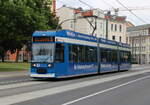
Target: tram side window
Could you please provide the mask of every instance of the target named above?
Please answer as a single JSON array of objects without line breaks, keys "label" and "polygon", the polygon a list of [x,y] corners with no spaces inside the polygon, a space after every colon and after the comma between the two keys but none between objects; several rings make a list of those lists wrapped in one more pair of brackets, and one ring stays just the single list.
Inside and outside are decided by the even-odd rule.
[{"label": "tram side window", "polygon": [[55,62],[64,62],[64,44],[58,44],[57,42],[56,46],[55,55]]},{"label": "tram side window", "polygon": [[79,46],[77,47],[78,53],[78,62],[86,62],[85,59],[85,46]]},{"label": "tram side window", "polygon": [[101,62],[105,63],[108,62],[117,62],[117,51],[113,50],[103,49],[101,49]]},{"label": "tram side window", "polygon": [[111,59],[112,57],[112,62],[117,62],[117,51],[116,50],[112,50],[111,57],[112,55]]},{"label": "tram side window", "polygon": [[105,49],[101,49],[101,62],[105,63],[108,62],[109,62],[109,54],[108,50]]},{"label": "tram side window", "polygon": [[70,45],[69,48],[69,62],[83,63],[84,62],[97,62],[97,49],[92,47],[85,46],[79,45]]},{"label": "tram side window", "polygon": [[86,58],[86,62],[97,62],[97,48],[93,47],[86,47],[85,56]]},{"label": "tram side window", "polygon": [[78,52],[77,47],[79,46],[75,45],[70,45],[69,48],[69,61],[72,62],[78,62]]},{"label": "tram side window", "polygon": [[121,54],[121,62],[130,62],[131,60],[131,56],[130,52],[126,52],[122,51]]},{"label": "tram side window", "polygon": [[128,62],[131,62],[131,54],[132,53],[128,52]]},{"label": "tram side window", "polygon": [[124,62],[124,52],[120,52],[121,63],[122,62]]},{"label": "tram side window", "polygon": [[128,62],[131,62],[131,53],[130,52],[126,52],[126,54],[127,58],[126,58]]}]

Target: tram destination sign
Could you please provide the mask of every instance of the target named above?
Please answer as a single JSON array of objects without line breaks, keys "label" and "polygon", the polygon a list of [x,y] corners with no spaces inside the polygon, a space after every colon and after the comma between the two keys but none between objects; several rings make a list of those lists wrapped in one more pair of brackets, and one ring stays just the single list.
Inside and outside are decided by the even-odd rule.
[{"label": "tram destination sign", "polygon": [[54,42],[55,40],[55,38],[53,37],[47,37],[44,36],[40,37],[33,37],[33,42]]}]

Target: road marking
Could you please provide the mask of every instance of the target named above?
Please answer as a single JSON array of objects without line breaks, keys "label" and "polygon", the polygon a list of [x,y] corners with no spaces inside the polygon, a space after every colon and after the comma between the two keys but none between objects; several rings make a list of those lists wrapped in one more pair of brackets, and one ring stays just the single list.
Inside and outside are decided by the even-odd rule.
[{"label": "road marking", "polygon": [[82,97],[72,101],[70,101],[66,103],[62,104],[63,105],[70,105],[74,103],[78,102],[91,97],[104,93],[118,88],[131,84],[135,82],[149,78],[150,78],[150,75],[148,76],[136,79],[132,81],[119,85],[115,86],[111,88],[106,89],[92,94]]},{"label": "road marking", "polygon": [[71,84],[63,86],[50,88],[50,89],[39,90],[31,92],[23,93],[10,96],[2,97],[1,96],[0,101],[1,105],[8,105],[18,103],[25,101],[26,101],[42,97],[55,94],[64,92],[73,90],[85,87],[94,85],[106,82],[111,81],[118,79],[132,76],[145,73],[148,72],[150,72],[150,70],[144,70],[146,71],[142,70],[144,71],[133,72],[129,74],[123,74],[115,76],[114,76],[103,78],[87,81],[82,82],[78,83]]}]

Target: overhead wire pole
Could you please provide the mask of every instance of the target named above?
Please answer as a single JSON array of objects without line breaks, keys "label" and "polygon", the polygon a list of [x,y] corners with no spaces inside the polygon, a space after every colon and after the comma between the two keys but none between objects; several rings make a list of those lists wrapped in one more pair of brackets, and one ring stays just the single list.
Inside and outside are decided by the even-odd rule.
[{"label": "overhead wire pole", "polygon": [[[108,19],[106,17],[106,39],[108,39]],[[114,9],[112,10],[116,10],[116,8],[115,8],[109,3],[104,0],[100,0],[102,1],[107,5],[108,5],[112,8]],[[109,12],[109,10],[106,11]]]},{"label": "overhead wire pole", "polygon": [[[100,54],[100,51],[99,46],[100,48],[99,42],[99,38],[97,38],[97,54],[98,55]],[[101,58],[98,56],[97,57],[98,65],[98,73],[100,73],[100,65],[101,67],[100,62]],[[97,28],[97,15],[95,18],[95,28],[94,26],[92,34],[94,34],[94,33]],[[84,4],[88,6],[89,7],[91,8],[89,9],[94,9],[94,8],[85,2],[81,0],[77,0]],[[91,25],[92,23],[89,24]],[[95,36],[97,37],[97,35]],[[89,22],[89,21],[88,20],[88,22]],[[92,25],[92,26],[93,26],[94,25]]]},{"label": "overhead wire pole", "polygon": [[[92,27],[93,28],[92,37],[94,33],[97,28],[96,24],[97,26],[97,16],[94,16],[95,20],[95,27],[93,26],[91,22],[87,19],[86,19]],[[92,6],[85,2],[81,0],[78,0],[78,1],[87,6],[91,9],[89,10],[94,9]]]},{"label": "overhead wire pole", "polygon": [[[78,1],[87,6],[91,9],[94,9],[93,6],[90,5],[82,0],[78,0]],[[95,21],[95,28],[94,26],[92,34],[94,34],[94,33],[97,28],[97,18],[99,17],[95,16],[94,15]],[[102,11],[97,10],[100,12]],[[88,20],[88,22],[89,22],[89,21]],[[91,23],[90,24],[91,26]],[[93,27],[93,26],[92,25],[92,27]]]},{"label": "overhead wire pole", "polygon": [[[137,18],[144,23],[148,23],[147,22],[143,20],[143,19],[138,16],[127,7],[118,0],[116,0],[121,6],[125,8],[133,15]],[[141,64],[141,44],[142,46],[141,40],[142,36],[141,38],[141,33],[139,36],[139,64]]]}]

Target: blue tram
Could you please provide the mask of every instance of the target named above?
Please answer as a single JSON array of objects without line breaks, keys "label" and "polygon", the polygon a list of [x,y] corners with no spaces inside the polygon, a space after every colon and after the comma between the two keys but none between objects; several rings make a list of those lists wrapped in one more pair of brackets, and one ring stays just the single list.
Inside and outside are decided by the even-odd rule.
[{"label": "blue tram", "polygon": [[114,71],[128,70],[131,66],[131,49],[129,45],[127,44],[117,42],[100,38],[97,38],[93,36],[87,35],[80,33],[68,30],[63,30],[59,31],[37,31],[33,33],[32,42],[32,58],[30,76],[34,78],[60,78],[78,76],[83,75],[100,73]]}]

